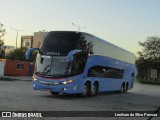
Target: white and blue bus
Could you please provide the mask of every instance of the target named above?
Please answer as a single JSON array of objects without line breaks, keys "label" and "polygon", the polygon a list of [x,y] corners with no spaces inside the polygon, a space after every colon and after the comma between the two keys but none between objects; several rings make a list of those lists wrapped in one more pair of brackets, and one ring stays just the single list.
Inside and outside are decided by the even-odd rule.
[{"label": "white and blue bus", "polygon": [[133,88],[134,77],[135,71],[135,55],[119,47],[112,44],[93,35],[86,33],[82,32],[66,31],[52,31],[47,33],[42,42],[39,48],[30,48],[26,53],[26,58],[29,59],[30,52],[34,50],[38,50],[35,67],[35,72],[33,78],[33,89],[38,90],[48,91],[52,94],[57,95],[60,93],[73,94],[80,94],[83,96],[94,96],[99,92],[112,91],[116,91],[125,92]]}]

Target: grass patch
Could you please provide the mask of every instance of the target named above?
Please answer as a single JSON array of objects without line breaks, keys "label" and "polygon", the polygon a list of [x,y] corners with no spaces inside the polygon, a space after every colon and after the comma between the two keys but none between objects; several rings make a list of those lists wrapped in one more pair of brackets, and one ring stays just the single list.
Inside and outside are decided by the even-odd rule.
[{"label": "grass patch", "polygon": [[149,80],[139,79],[137,80],[141,83],[148,84],[160,85],[160,80],[155,80],[157,81]]}]

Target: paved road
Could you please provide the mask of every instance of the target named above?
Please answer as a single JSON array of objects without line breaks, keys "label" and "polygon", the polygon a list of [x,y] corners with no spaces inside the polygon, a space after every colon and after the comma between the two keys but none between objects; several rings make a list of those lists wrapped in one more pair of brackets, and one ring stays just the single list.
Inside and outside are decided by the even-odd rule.
[{"label": "paved road", "polygon": [[[146,85],[135,82],[134,89],[124,94],[114,93],[101,93],[97,96],[93,97],[82,98],[75,95],[66,95],[54,96],[47,92],[37,91],[33,90],[31,81],[0,81],[0,110],[3,111],[57,111],[155,111],[159,106],[160,108],[160,86],[150,85]],[[130,119],[128,118],[115,118],[117,120],[121,119],[124,120]],[[145,120],[148,118],[140,118],[136,117],[135,120],[139,119]],[[85,119],[90,120],[94,119],[96,120],[97,118],[82,118]],[[158,118],[152,118],[152,120],[158,120]],[[65,119],[70,119],[68,118],[62,118]],[[81,120],[80,118],[75,118]],[[105,119],[103,118],[98,118],[100,119]],[[111,118],[109,119],[115,119]],[[42,120],[44,119],[43,117]],[[59,118],[54,118],[57,119]]]}]

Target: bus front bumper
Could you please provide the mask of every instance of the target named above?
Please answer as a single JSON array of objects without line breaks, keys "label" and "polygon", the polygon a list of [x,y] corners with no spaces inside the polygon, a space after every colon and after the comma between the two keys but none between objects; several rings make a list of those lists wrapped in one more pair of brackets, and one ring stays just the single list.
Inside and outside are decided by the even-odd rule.
[{"label": "bus front bumper", "polygon": [[80,85],[76,85],[73,83],[71,83],[63,85],[62,84],[60,85],[53,85],[55,86],[48,85],[44,85],[38,82],[33,81],[33,89],[35,90],[39,90],[53,92],[63,93],[70,94],[75,94],[80,93],[83,91],[80,89]]}]

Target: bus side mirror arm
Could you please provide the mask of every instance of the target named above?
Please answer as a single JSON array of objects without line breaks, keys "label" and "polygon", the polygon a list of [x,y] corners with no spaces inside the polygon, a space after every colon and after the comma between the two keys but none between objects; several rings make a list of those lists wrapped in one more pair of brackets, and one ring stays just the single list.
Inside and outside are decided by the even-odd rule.
[{"label": "bus side mirror arm", "polygon": [[29,60],[29,57],[30,53],[36,50],[39,50],[39,48],[29,48],[26,52],[25,54],[26,58],[26,60]]},{"label": "bus side mirror arm", "polygon": [[65,61],[70,62],[74,61],[73,60],[73,56],[74,54],[82,51],[83,50],[76,49],[71,51],[70,51],[67,56],[67,60]]}]

